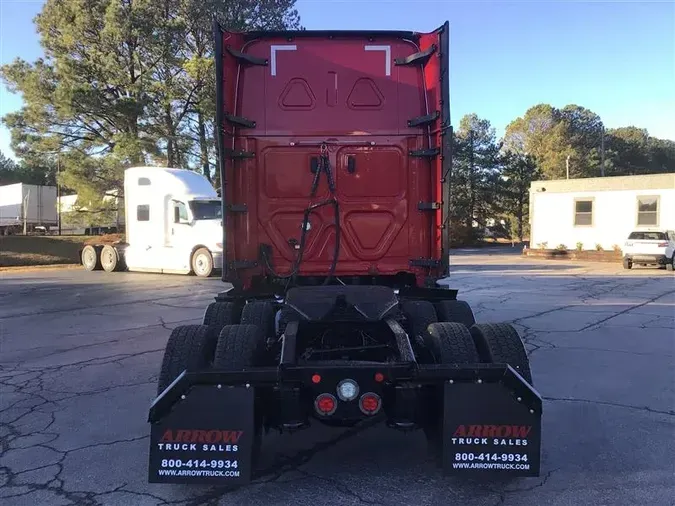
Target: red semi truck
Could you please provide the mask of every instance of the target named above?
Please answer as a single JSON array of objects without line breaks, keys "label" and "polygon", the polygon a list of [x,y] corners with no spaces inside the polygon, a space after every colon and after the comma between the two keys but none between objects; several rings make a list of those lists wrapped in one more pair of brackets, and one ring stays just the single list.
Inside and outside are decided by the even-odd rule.
[{"label": "red semi truck", "polygon": [[527,353],[515,327],[505,323],[477,324],[470,306],[442,281],[449,275],[449,212],[452,133],[449,110],[449,27],[447,23],[430,33],[394,31],[295,31],[234,33],[215,26],[219,160],[223,200],[223,280],[231,285],[206,308],[202,324],[177,327],[169,337],[160,373],[157,396],[148,414],[151,427],[149,474],[150,482],[240,484],[249,482],[266,430],[301,431],[315,422],[347,427],[378,416],[392,430],[422,430],[443,469],[454,474],[498,473],[516,476],[539,475],[542,399],[533,386]]}]

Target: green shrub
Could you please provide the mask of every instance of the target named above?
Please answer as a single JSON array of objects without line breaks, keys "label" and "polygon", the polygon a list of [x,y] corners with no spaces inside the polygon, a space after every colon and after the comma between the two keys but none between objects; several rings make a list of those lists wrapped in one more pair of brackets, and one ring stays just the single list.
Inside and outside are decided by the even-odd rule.
[{"label": "green shrub", "polygon": [[578,242],[577,241],[576,246],[577,251],[582,251],[583,249],[583,244],[582,242]]}]

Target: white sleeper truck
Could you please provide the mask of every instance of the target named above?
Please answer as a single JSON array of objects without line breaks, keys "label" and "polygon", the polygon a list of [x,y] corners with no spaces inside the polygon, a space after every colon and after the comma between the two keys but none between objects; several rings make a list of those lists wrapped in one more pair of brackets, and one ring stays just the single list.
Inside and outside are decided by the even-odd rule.
[{"label": "white sleeper truck", "polygon": [[134,167],[126,170],[124,177],[124,196],[126,241],[109,244],[87,244],[80,250],[80,263],[89,271],[100,269],[110,272],[123,270],[145,272],[185,274],[193,273],[201,277],[209,277],[214,270],[222,269],[222,214],[221,201],[211,183],[202,175],[189,170],[157,167]]}]

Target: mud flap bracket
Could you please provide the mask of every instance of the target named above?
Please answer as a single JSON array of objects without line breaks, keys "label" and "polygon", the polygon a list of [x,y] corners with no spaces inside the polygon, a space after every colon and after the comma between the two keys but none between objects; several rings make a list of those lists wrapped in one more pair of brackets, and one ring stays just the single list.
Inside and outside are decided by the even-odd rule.
[{"label": "mud flap bracket", "polygon": [[[150,483],[206,484],[225,486],[242,485],[250,482],[253,464],[255,389],[251,387],[208,384],[198,384],[193,386],[172,405],[171,409],[151,425],[148,477]],[[175,381],[165,394],[173,387],[177,386]]]},{"label": "mud flap bracket", "polygon": [[[444,473],[455,475],[477,475],[496,474],[514,476],[540,476],[541,421],[541,399],[511,367],[505,377],[509,381],[491,382],[446,382],[444,386],[442,447],[443,451],[442,461]],[[519,393],[524,388],[529,392]]]}]

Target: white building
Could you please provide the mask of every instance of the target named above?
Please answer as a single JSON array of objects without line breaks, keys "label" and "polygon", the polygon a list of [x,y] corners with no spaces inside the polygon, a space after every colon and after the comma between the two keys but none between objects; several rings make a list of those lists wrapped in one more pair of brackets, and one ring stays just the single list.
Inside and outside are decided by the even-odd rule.
[{"label": "white building", "polygon": [[660,228],[675,230],[675,173],[662,174],[540,181],[532,182],[530,189],[530,248],[554,249],[563,244],[570,250],[577,248],[577,243],[583,243],[583,250],[593,250],[599,244],[605,250],[611,250],[615,245],[622,246],[631,231],[635,229]]}]

